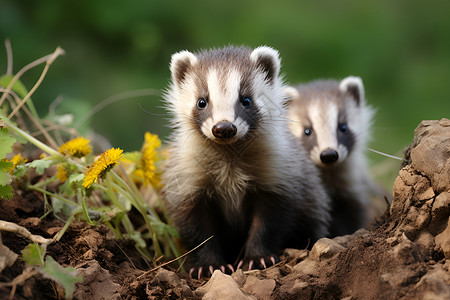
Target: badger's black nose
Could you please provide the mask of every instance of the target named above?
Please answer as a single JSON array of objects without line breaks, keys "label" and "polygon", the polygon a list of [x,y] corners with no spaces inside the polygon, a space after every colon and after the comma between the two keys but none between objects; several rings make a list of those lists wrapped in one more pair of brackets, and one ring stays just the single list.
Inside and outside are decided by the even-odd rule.
[{"label": "badger's black nose", "polygon": [[220,121],[215,125],[213,126],[212,131],[213,135],[217,138],[226,139],[231,138],[235,136],[237,132],[237,129],[235,125],[229,122],[225,121]]},{"label": "badger's black nose", "polygon": [[335,162],[338,160],[339,156],[337,151],[333,149],[326,149],[320,154],[320,158],[322,162],[326,164],[330,164]]}]

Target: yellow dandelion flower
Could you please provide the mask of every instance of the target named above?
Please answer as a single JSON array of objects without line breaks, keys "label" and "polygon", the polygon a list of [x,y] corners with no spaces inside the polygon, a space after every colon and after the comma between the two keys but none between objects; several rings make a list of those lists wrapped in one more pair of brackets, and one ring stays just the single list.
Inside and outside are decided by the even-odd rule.
[{"label": "yellow dandelion flower", "polygon": [[68,178],[68,173],[64,165],[62,164],[58,164],[57,167],[57,171],[56,176],[63,184]]},{"label": "yellow dandelion flower", "polygon": [[107,172],[111,169],[117,164],[119,159],[123,156],[123,150],[119,148],[111,148],[103,153],[96,159],[94,163],[90,165],[85,173],[85,177],[83,183],[83,187],[89,188],[93,182],[97,181],[99,177],[103,179]]},{"label": "yellow dandelion flower", "polygon": [[89,144],[90,142],[91,141],[83,137],[79,137],[71,140],[67,142],[60,146],[59,151],[62,154],[80,158],[92,152],[91,146]]},{"label": "yellow dandelion flower", "polygon": [[9,160],[5,158],[0,161],[9,162],[13,164],[10,168],[8,168],[4,167],[3,170],[7,172],[12,173],[18,164],[19,165],[24,164],[28,161],[20,154],[18,154],[9,159]]},{"label": "yellow dandelion flower", "polygon": [[142,155],[140,163],[143,171],[144,183],[146,184],[150,184],[154,182],[156,178],[155,177],[157,173],[155,163],[157,159],[157,153],[156,149],[161,146],[161,141],[157,135],[146,132],[145,135],[145,140],[141,150]]},{"label": "yellow dandelion flower", "polygon": [[24,158],[20,153],[11,158],[10,161],[11,162],[13,163],[13,167],[10,169],[13,170],[17,165],[24,164],[28,161],[27,160],[26,158]]}]

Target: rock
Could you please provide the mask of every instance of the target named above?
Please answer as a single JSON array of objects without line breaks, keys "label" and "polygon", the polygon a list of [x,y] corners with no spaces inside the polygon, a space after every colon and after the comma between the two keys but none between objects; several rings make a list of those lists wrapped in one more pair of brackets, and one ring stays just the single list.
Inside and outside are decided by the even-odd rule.
[{"label": "rock", "polygon": [[203,300],[212,300],[216,299],[231,300],[245,300],[256,299],[255,297],[246,295],[240,290],[238,285],[231,276],[223,274],[220,270],[216,270],[213,274],[209,281],[203,286],[199,288],[194,293],[201,296]]},{"label": "rock", "polygon": [[170,271],[163,268],[160,268],[157,272],[153,280],[151,281],[156,285],[161,285],[165,287],[165,288],[169,288],[178,286],[182,284],[182,281],[175,272]]},{"label": "rock", "polygon": [[363,228],[362,228],[351,234],[340,236],[334,237],[332,240],[344,247],[348,247],[348,246],[352,241],[358,237],[367,235],[369,232],[367,229]]},{"label": "rock", "polygon": [[447,259],[450,259],[450,218],[449,220],[446,229],[436,236],[435,239],[436,246],[438,251],[442,251]]},{"label": "rock", "polygon": [[317,241],[311,249],[309,257],[318,261],[328,258],[332,257],[341,251],[345,250],[345,247],[342,246],[333,240],[326,238],[322,238]]},{"label": "rock", "polygon": [[294,266],[294,268],[293,269],[298,272],[302,272],[304,274],[312,276],[317,276],[318,274],[318,269],[319,271],[318,265],[319,265],[317,261],[312,259],[307,259],[303,261]]},{"label": "rock", "polygon": [[17,259],[18,258],[18,254],[17,254],[12,251],[7,247],[3,245],[1,234],[1,231],[0,233],[0,273],[7,267],[9,267],[13,265]]},{"label": "rock", "polygon": [[304,249],[298,249],[288,248],[284,250],[284,253],[291,258],[295,260],[298,260],[303,259],[307,257],[309,251]]},{"label": "rock", "polygon": [[444,270],[442,265],[438,264],[433,267],[428,273],[424,275],[416,285],[413,294],[418,298],[420,298],[415,295],[421,295],[420,299],[430,299],[437,300],[441,299],[444,300],[450,299],[450,274]]},{"label": "rock", "polygon": [[259,279],[253,276],[249,276],[246,281],[243,287],[243,291],[255,296],[258,299],[264,300],[265,299],[271,299],[271,295],[274,289],[276,284],[275,280],[271,279]]},{"label": "rock", "polygon": [[434,190],[437,194],[444,192],[449,191],[450,173],[450,120],[446,119],[442,119],[439,121],[424,121],[416,128],[414,140],[411,147],[411,164],[413,168],[430,179]]},{"label": "rock", "polygon": [[194,294],[187,284],[186,280],[180,278],[175,272],[160,268],[157,272],[154,278],[147,284],[146,288],[146,292],[150,299],[171,298],[185,298],[194,297]]},{"label": "rock", "polygon": [[428,229],[432,234],[436,235],[442,232],[446,228],[448,219],[450,214],[450,192],[443,192],[437,196],[433,204],[431,214],[431,220],[428,226]]},{"label": "rock", "polygon": [[102,299],[121,299],[120,292],[119,294],[120,285],[113,282],[111,277],[110,272],[102,268],[97,261],[93,260],[81,265],[75,268],[83,277],[83,283],[76,283],[75,287],[75,291],[73,297],[75,299],[91,300]]},{"label": "rock", "polygon": [[231,276],[236,282],[240,288],[241,287],[242,287],[245,283],[247,279],[242,269],[238,269],[240,270],[235,271]]}]

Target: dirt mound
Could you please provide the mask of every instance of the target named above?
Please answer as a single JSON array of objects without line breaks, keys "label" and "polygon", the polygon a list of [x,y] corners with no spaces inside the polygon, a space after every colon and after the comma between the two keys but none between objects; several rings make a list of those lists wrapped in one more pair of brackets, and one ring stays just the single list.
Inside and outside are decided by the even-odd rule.
[{"label": "dirt mound", "polygon": [[[85,280],[76,284],[75,299],[240,299],[450,299],[450,120],[443,119],[439,121],[423,121],[416,130],[414,141],[406,153],[405,162],[394,185],[392,204],[383,217],[369,230],[362,229],[351,235],[319,240],[310,250],[287,249],[280,263],[268,269],[245,272],[240,270],[229,276],[216,271],[210,280],[195,280],[182,273],[162,268],[149,272],[153,268],[144,262],[131,241],[117,240],[106,226],[91,226],[85,223],[76,223],[71,225],[62,240],[48,246],[47,252],[64,266],[74,266]],[[49,238],[65,224],[55,219],[39,219],[35,216],[43,214],[44,200],[40,193],[22,191],[18,188],[12,201],[1,200],[0,219],[20,224],[34,233]],[[62,299],[64,294],[55,283],[40,275],[19,282],[15,287],[15,299]],[[0,298],[7,298],[11,291],[11,282],[26,269],[24,262],[18,259],[13,265],[4,269],[0,274]],[[17,254],[30,242],[11,233],[2,233],[3,244]]]},{"label": "dirt mound", "polygon": [[407,162],[401,170],[394,186],[394,198],[390,209],[386,212],[384,222],[370,231],[361,230],[352,235],[328,239],[320,239],[310,251],[288,251],[288,258],[282,266],[263,271],[250,272],[244,277],[229,284],[229,279],[218,280],[227,277],[217,272],[206,286],[196,291],[197,295],[212,299],[221,296],[224,284],[234,291],[237,285],[243,295],[233,292],[232,297],[266,299],[397,299],[401,298],[414,299],[450,299],[450,229],[449,225],[450,205],[450,120],[444,119],[440,121],[423,121],[415,131],[415,138],[405,158]]}]

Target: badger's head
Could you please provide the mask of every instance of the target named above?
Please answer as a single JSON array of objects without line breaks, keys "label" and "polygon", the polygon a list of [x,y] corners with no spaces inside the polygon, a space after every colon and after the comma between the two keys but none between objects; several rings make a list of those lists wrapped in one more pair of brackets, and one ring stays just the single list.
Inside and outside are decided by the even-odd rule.
[{"label": "badger's head", "polygon": [[194,54],[184,50],[173,55],[170,67],[171,71],[172,83],[168,91],[166,99],[174,116],[175,126],[183,130],[199,133],[210,140],[222,144],[230,144],[244,140],[256,133],[264,119],[280,109],[282,98],[281,81],[279,77],[280,61],[277,51],[269,47],[263,46],[253,50],[245,48],[228,47],[221,49],[215,49]]},{"label": "badger's head", "polygon": [[362,81],[359,77],[350,76],[339,82],[332,80],[319,80],[295,88],[291,87],[284,88],[289,100],[288,105],[288,115],[291,132],[301,140],[312,161],[319,167],[330,167],[335,166],[345,161],[351,153],[363,151],[366,143],[366,138],[371,122],[373,111],[365,104],[364,87]]}]

